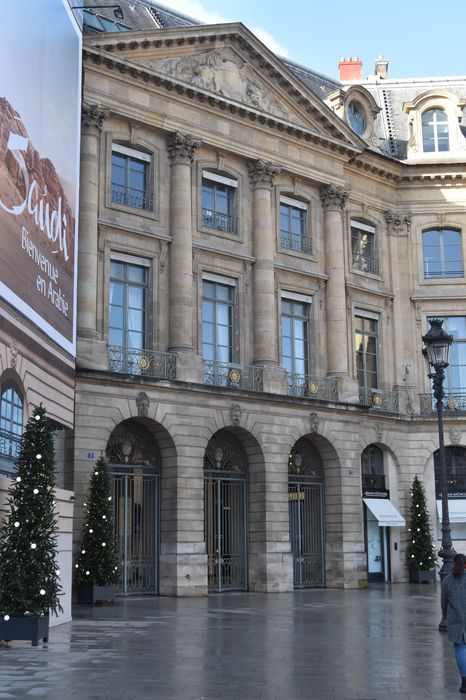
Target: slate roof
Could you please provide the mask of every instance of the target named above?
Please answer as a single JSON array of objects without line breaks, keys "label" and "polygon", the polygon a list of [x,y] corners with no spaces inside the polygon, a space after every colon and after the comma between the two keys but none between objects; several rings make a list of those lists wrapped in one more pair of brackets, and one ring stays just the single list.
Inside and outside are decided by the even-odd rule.
[{"label": "slate roof", "polygon": [[[319,73],[292,61],[278,56],[285,66],[316,95],[323,100],[331,93],[339,89],[346,89],[350,85],[360,85],[372,95],[381,111],[375,119],[374,132],[379,141],[378,147],[372,143],[370,149],[397,160],[404,160],[407,156],[407,147],[409,136],[409,128],[407,116],[403,111],[403,103],[412,101],[417,95],[436,88],[450,92],[461,98],[466,99],[466,76],[451,78],[382,79],[372,75],[368,79],[350,83],[344,83]],[[177,12],[154,0],[118,0],[124,14],[124,19],[118,21],[134,30],[157,29],[201,25],[200,21]],[[114,19],[113,9],[95,9],[96,13]],[[460,126],[466,138],[466,108]],[[112,0],[100,0],[99,4],[112,5]],[[98,4],[94,0],[83,0],[86,5]],[[84,33],[96,33],[84,26]]]}]

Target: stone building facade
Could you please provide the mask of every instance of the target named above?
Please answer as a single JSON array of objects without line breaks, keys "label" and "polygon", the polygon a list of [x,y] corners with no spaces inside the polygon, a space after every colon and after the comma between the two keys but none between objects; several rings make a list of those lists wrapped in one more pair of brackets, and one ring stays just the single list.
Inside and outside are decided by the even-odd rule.
[{"label": "stone building facade", "polygon": [[[378,131],[387,117],[367,86],[338,84],[278,58],[241,24],[202,26],[180,16],[170,25],[162,9],[151,6],[152,22],[144,24],[141,3],[132,14],[123,2],[126,17],[135,23],[114,33],[92,31],[90,11],[85,17],[80,223],[78,333],[73,472],[67,476],[76,493],[76,533],[80,532],[85,494],[93,461],[105,453],[113,473],[116,526],[122,564],[121,594],[204,595],[210,590],[288,591],[303,586],[357,587],[373,580],[405,581],[404,548],[410,483],[416,473],[424,479],[435,521],[434,454],[439,444],[421,346],[429,317],[439,316],[460,327],[466,316],[464,267],[466,211],[464,136],[453,106],[456,152],[452,159],[437,150],[415,162],[389,154]],[[466,446],[464,387],[451,385],[457,396],[446,419],[448,445]],[[392,509],[384,516],[373,502],[379,495]]]}]

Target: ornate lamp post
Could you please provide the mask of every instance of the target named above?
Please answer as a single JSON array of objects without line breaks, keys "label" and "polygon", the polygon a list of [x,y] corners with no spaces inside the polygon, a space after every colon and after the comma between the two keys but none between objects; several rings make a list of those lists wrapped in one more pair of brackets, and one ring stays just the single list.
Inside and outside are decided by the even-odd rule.
[{"label": "ornate lamp post", "polygon": [[[440,573],[441,582],[452,571],[455,552],[452,545],[450,520],[449,516],[448,497],[443,426],[443,403],[444,395],[443,384],[445,375],[444,371],[449,364],[449,352],[453,337],[445,332],[442,327],[443,319],[431,319],[430,324],[430,329],[422,338],[425,345],[423,353],[433,371],[427,375],[432,380],[434,396],[436,400],[436,405],[438,422],[440,475],[442,498],[442,545],[438,555],[444,560]],[[438,628],[442,631],[446,631],[446,621],[443,616]]]}]

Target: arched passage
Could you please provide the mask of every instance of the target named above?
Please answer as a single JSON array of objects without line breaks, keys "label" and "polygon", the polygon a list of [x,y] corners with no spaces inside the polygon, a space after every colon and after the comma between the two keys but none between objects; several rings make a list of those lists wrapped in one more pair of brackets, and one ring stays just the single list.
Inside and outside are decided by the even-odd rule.
[{"label": "arched passage", "polygon": [[248,473],[248,465],[246,453],[238,439],[226,431],[219,431],[208,443],[204,458],[204,492],[205,514],[204,521],[206,546],[208,561],[208,587],[210,591],[237,590],[246,590],[248,575],[247,565],[248,553],[247,501]]},{"label": "arched passage", "polygon": [[116,426],[107,442],[106,455],[112,480],[114,511],[114,524],[120,564],[120,577],[117,590],[120,595],[157,594],[159,585],[159,563],[161,532],[164,537],[174,520],[173,514],[161,513],[161,467],[163,462],[165,475],[174,464],[175,454],[173,442],[164,429],[153,421],[146,419],[129,419]]},{"label": "arched passage", "polygon": [[318,450],[307,438],[300,438],[290,451],[288,466],[288,490],[290,541],[293,557],[293,582],[295,588],[325,586],[324,501],[324,468],[322,459]]}]

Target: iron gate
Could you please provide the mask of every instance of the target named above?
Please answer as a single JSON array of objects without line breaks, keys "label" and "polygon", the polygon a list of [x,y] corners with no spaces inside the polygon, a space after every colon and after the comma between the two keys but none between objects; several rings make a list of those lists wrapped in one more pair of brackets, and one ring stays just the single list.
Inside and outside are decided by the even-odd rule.
[{"label": "iron gate", "polygon": [[325,582],[323,516],[323,484],[289,480],[289,521],[291,545],[293,556],[293,569],[294,587],[299,588],[324,586]]},{"label": "iron gate", "polygon": [[246,477],[236,473],[230,476],[224,472],[219,475],[212,473],[206,472],[205,479],[205,538],[208,557],[208,586],[210,591],[239,590],[247,590],[247,482]]},{"label": "iron gate", "polygon": [[114,521],[115,537],[119,554],[120,570],[120,578],[117,587],[117,594],[125,596],[144,594],[158,594],[159,490],[159,477],[157,469],[152,466],[130,466],[110,465],[113,487]]}]

